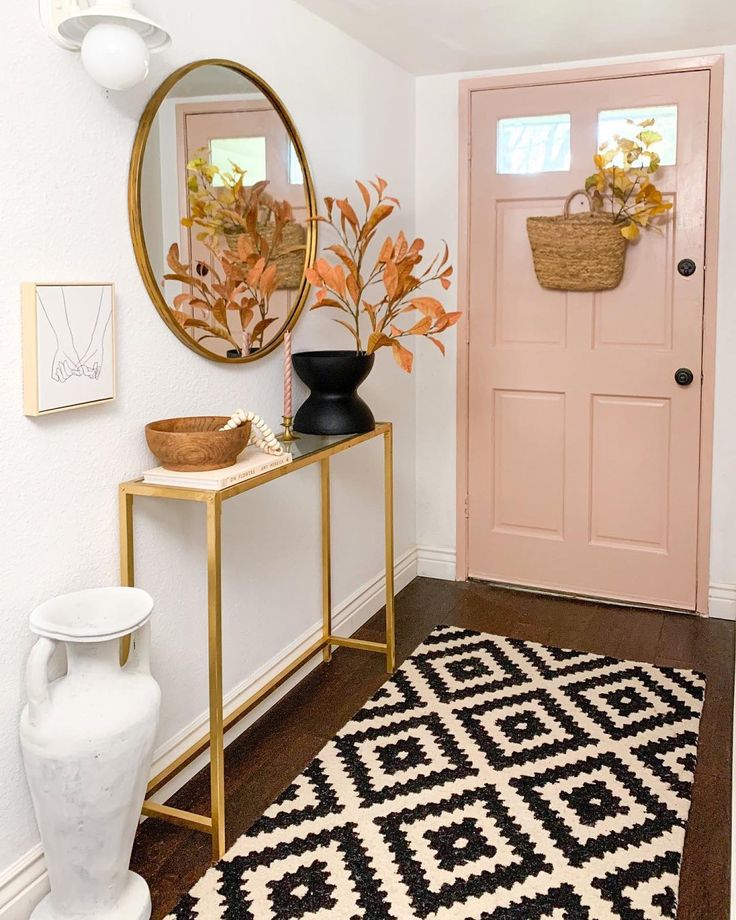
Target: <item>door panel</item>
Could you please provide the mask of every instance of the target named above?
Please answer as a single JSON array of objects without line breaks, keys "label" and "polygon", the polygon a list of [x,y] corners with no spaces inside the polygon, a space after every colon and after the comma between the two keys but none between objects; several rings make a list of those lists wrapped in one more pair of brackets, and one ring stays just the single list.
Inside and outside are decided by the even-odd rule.
[{"label": "door panel", "polygon": [[[689,72],[473,92],[470,232],[469,575],[542,588],[690,609],[695,608],[706,172],[709,72]],[[565,197],[592,172],[601,111],[660,107],[669,112],[669,157],[675,161],[658,172],[657,185],[675,205],[674,215],[660,233],[652,232],[628,247],[625,277],[617,290],[595,293],[544,291],[536,280],[526,230],[527,216],[561,213]],[[696,381],[689,387],[679,387],[672,376],[678,367],[691,367]],[[700,270],[688,279],[677,274],[678,259],[692,257]],[[570,160],[560,154],[569,137]],[[523,172],[546,164],[549,172]],[[505,145],[500,157],[496,146],[499,135]]]},{"label": "door panel", "polygon": [[[638,244],[628,248],[625,273],[619,288],[594,294],[594,348],[616,346],[672,349],[674,297],[673,275],[674,261],[674,228],[671,222],[662,227],[662,233],[651,233]],[[641,309],[640,291],[646,291],[646,311]],[[670,201],[674,196],[667,196]]]},{"label": "door panel", "polygon": [[535,276],[528,269],[526,222],[528,217],[536,214],[551,216],[559,212],[557,207],[546,202],[503,200],[497,202],[496,261],[497,265],[495,343],[508,345],[517,344],[540,344],[561,346],[565,345],[567,297],[565,292],[545,290],[542,297],[538,295],[539,286]]},{"label": "door panel", "polygon": [[667,534],[669,485],[668,466],[670,438],[670,400],[609,396],[593,396],[592,407],[592,441],[590,492],[591,521],[590,540],[592,544],[642,548],[667,553]]},{"label": "door panel", "polygon": [[494,531],[524,533],[562,540],[564,520],[564,455],[565,398],[563,393],[499,391],[495,391],[494,431],[495,454],[494,471]]}]

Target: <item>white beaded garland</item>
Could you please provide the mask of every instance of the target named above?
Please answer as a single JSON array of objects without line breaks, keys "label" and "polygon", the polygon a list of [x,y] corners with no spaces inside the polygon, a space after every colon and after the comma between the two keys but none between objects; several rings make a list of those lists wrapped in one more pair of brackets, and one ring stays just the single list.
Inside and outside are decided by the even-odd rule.
[{"label": "white beaded garland", "polygon": [[279,442],[272,431],[261,417],[252,412],[246,412],[242,409],[238,409],[220,430],[232,430],[239,427],[246,422],[251,422],[251,433],[248,444],[253,444],[268,453],[277,456],[285,452],[283,445]]}]

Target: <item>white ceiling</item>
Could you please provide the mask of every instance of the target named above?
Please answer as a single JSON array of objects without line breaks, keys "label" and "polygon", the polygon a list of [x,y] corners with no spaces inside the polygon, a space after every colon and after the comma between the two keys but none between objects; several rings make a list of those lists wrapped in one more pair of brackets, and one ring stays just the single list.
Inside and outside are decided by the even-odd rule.
[{"label": "white ceiling", "polygon": [[624,0],[606,3],[593,0],[296,0],[304,6],[414,74],[424,74],[518,66],[694,48],[736,43],[736,1],[732,0]]}]

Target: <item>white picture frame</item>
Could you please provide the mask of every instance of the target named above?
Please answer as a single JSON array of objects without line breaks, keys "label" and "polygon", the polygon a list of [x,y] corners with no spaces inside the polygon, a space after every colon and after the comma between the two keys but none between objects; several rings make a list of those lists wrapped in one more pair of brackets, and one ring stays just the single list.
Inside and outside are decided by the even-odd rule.
[{"label": "white picture frame", "polygon": [[22,323],[23,343],[24,415],[40,416],[113,401],[116,395],[115,312],[114,286],[112,282],[45,283],[27,282],[22,284]]}]

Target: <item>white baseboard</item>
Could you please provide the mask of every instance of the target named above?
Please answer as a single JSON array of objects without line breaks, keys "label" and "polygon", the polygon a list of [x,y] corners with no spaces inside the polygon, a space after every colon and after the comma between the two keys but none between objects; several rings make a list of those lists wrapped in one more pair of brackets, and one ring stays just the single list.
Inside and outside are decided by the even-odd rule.
[{"label": "white baseboard", "polygon": [[[48,892],[49,884],[40,843],[0,874],[0,920],[28,920],[33,909]],[[336,635],[350,636],[385,604],[385,575],[381,573],[361,587],[333,611],[333,628]],[[256,692],[291,661],[317,640],[322,632],[320,623],[301,636],[250,677],[229,692],[225,698],[225,713],[232,711]],[[206,732],[209,714],[203,713],[155,752],[151,776],[156,775]],[[322,661],[317,655],[226,735],[226,744],[231,742]],[[395,563],[395,589],[397,593],[417,576],[417,549],[411,549],[402,555]],[[206,752],[156,794],[155,800],[163,801],[172,795],[209,762]]]},{"label": "white baseboard", "polygon": [[736,585],[714,583],[709,586],[709,613],[710,617],[715,618],[736,621]]},{"label": "white baseboard", "polygon": [[[456,580],[456,554],[454,549],[419,545],[417,549],[417,575],[446,580]],[[736,621],[736,585],[721,583],[712,583],[709,588],[709,615],[713,618]]]},{"label": "white baseboard", "polygon": [[419,546],[417,549],[418,575],[428,577],[452,581],[456,580],[456,551],[451,548],[442,548],[427,546]]},{"label": "white baseboard", "polygon": [[37,845],[4,871],[0,877],[0,917],[4,920],[27,920],[35,907],[48,892],[49,888],[47,874],[41,844]]}]

